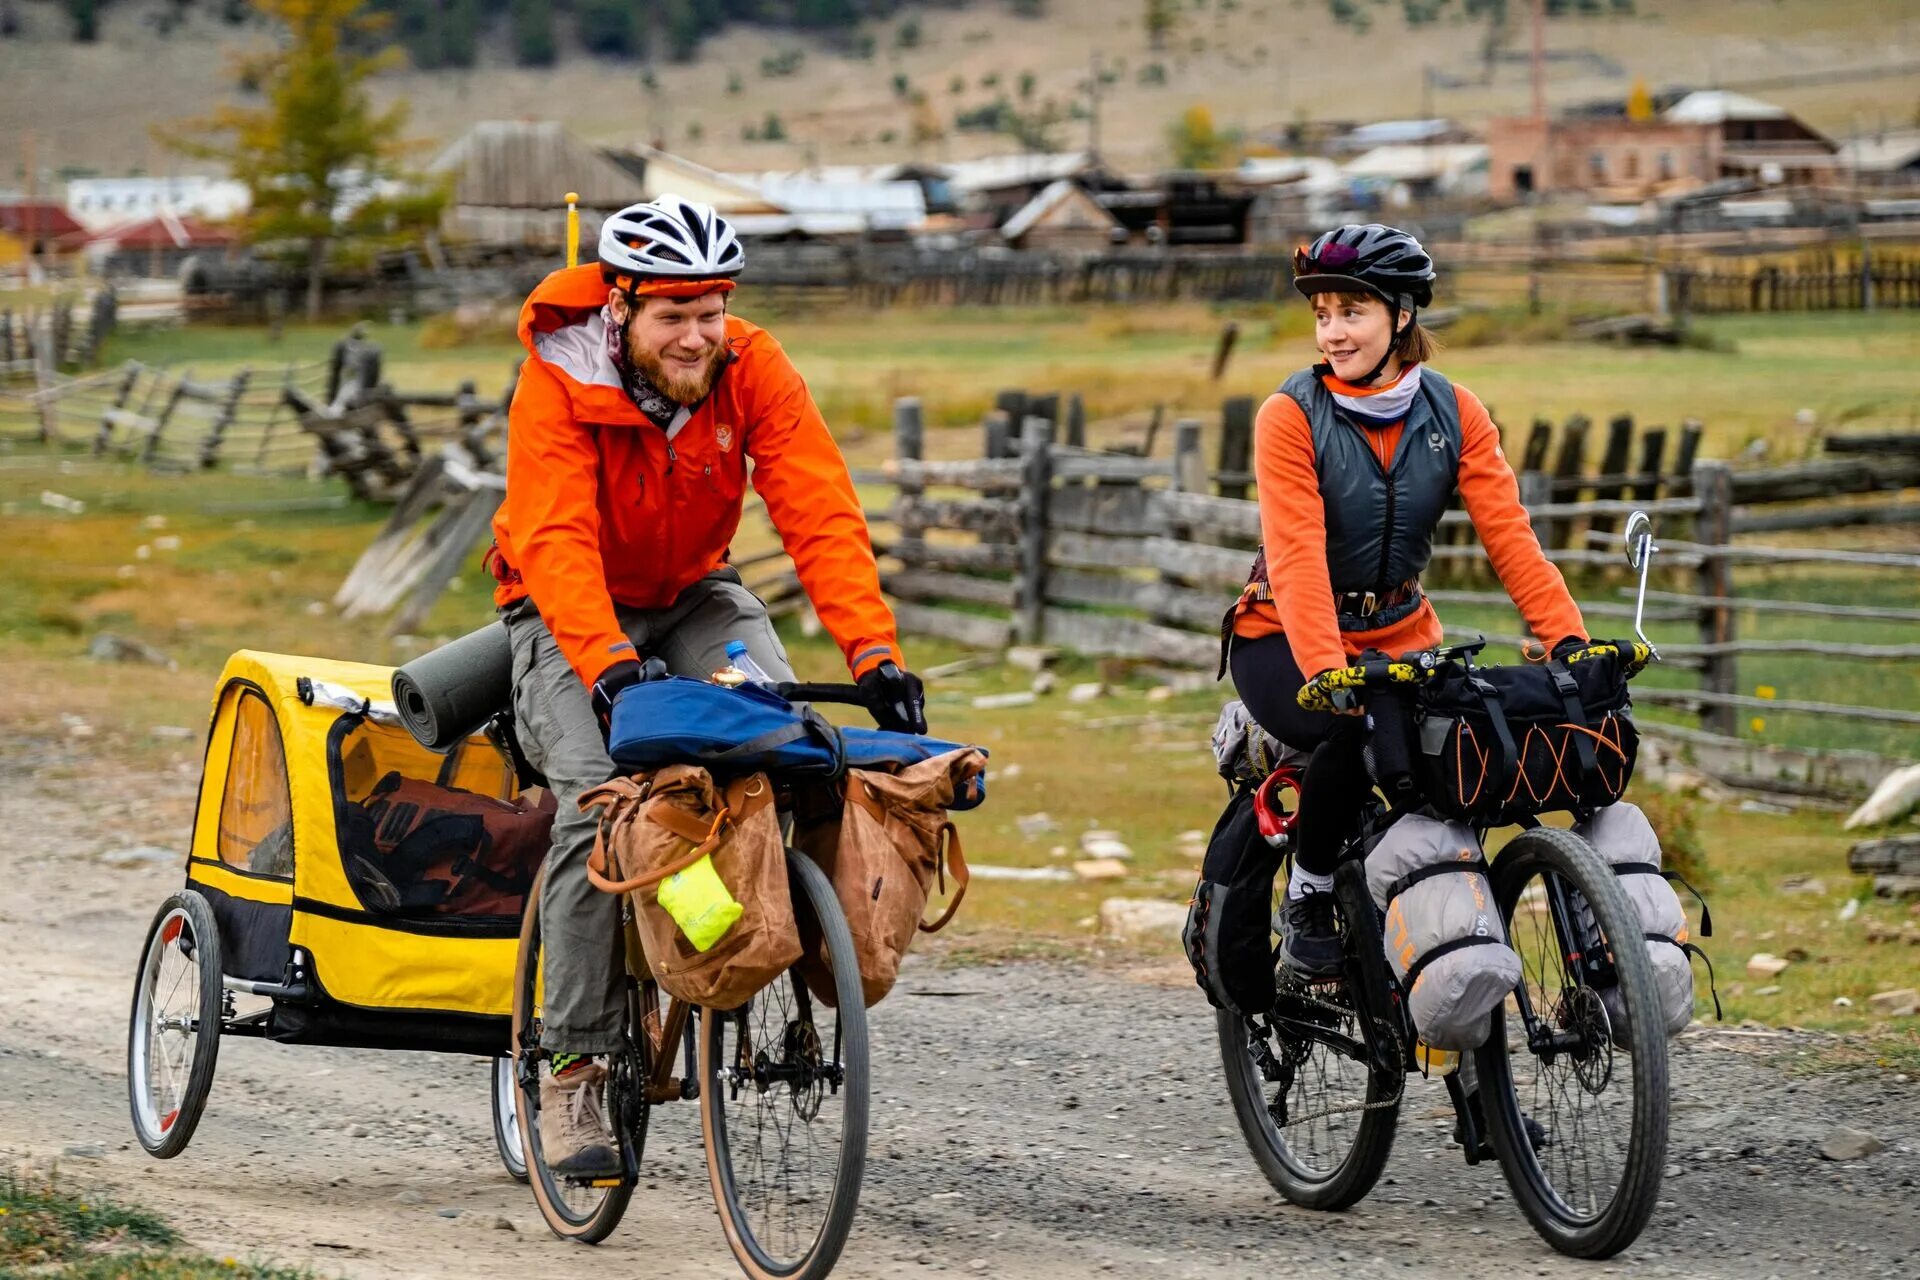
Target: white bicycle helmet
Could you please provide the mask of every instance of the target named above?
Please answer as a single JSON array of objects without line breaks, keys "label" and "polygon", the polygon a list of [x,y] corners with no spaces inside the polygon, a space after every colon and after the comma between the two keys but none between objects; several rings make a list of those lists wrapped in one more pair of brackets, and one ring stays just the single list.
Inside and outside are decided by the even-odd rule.
[{"label": "white bicycle helmet", "polygon": [[631,291],[637,283],[648,281],[732,279],[745,265],[744,251],[731,224],[708,205],[666,193],[653,202],[634,204],[608,217],[601,227],[597,254],[607,280]]}]

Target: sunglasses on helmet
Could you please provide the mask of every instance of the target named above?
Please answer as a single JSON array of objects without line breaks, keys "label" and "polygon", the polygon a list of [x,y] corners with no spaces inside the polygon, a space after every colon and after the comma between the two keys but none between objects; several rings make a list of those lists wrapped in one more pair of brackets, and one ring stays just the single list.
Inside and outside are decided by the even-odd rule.
[{"label": "sunglasses on helmet", "polygon": [[1294,257],[1295,274],[1301,274],[1317,271],[1335,271],[1352,266],[1359,261],[1360,255],[1357,249],[1350,245],[1339,243],[1326,245],[1316,256],[1309,246],[1297,247]]}]

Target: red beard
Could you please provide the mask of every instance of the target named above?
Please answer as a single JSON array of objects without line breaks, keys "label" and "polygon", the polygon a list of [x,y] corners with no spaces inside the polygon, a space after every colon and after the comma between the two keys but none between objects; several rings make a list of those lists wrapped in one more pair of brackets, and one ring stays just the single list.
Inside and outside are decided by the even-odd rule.
[{"label": "red beard", "polygon": [[654,388],[683,406],[696,405],[709,394],[717,377],[724,348],[716,346],[696,372],[689,373],[670,370],[664,361],[653,353],[634,350],[629,353],[634,366]]}]

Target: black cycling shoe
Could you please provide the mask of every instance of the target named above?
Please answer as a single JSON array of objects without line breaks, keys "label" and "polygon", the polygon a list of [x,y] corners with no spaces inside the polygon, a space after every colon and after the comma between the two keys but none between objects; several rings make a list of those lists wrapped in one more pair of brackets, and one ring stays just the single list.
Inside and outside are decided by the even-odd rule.
[{"label": "black cycling shoe", "polygon": [[1344,952],[1336,926],[1333,895],[1310,888],[1298,898],[1288,896],[1277,915],[1282,939],[1279,950],[1280,961],[1293,975],[1304,978],[1336,978],[1344,967]]},{"label": "black cycling shoe", "polygon": [[[1477,1090],[1467,1096],[1467,1104],[1480,1138],[1479,1158],[1491,1161],[1495,1156],[1479,1095]],[[1529,1116],[1522,1113],[1522,1121],[1532,1150],[1537,1154],[1549,1144],[1549,1134],[1545,1127]],[[1457,1144],[1464,1145],[1464,1137],[1461,1124],[1457,1117],[1452,1140]]]}]

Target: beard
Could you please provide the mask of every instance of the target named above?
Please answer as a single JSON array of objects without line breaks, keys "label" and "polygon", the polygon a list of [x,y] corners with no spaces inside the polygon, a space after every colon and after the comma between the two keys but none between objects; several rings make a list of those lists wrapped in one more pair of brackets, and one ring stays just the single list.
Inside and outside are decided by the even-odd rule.
[{"label": "beard", "polygon": [[697,369],[691,373],[669,367],[655,352],[630,350],[630,357],[634,367],[657,390],[684,407],[697,404],[709,394],[717,378],[725,348],[716,345]]}]

